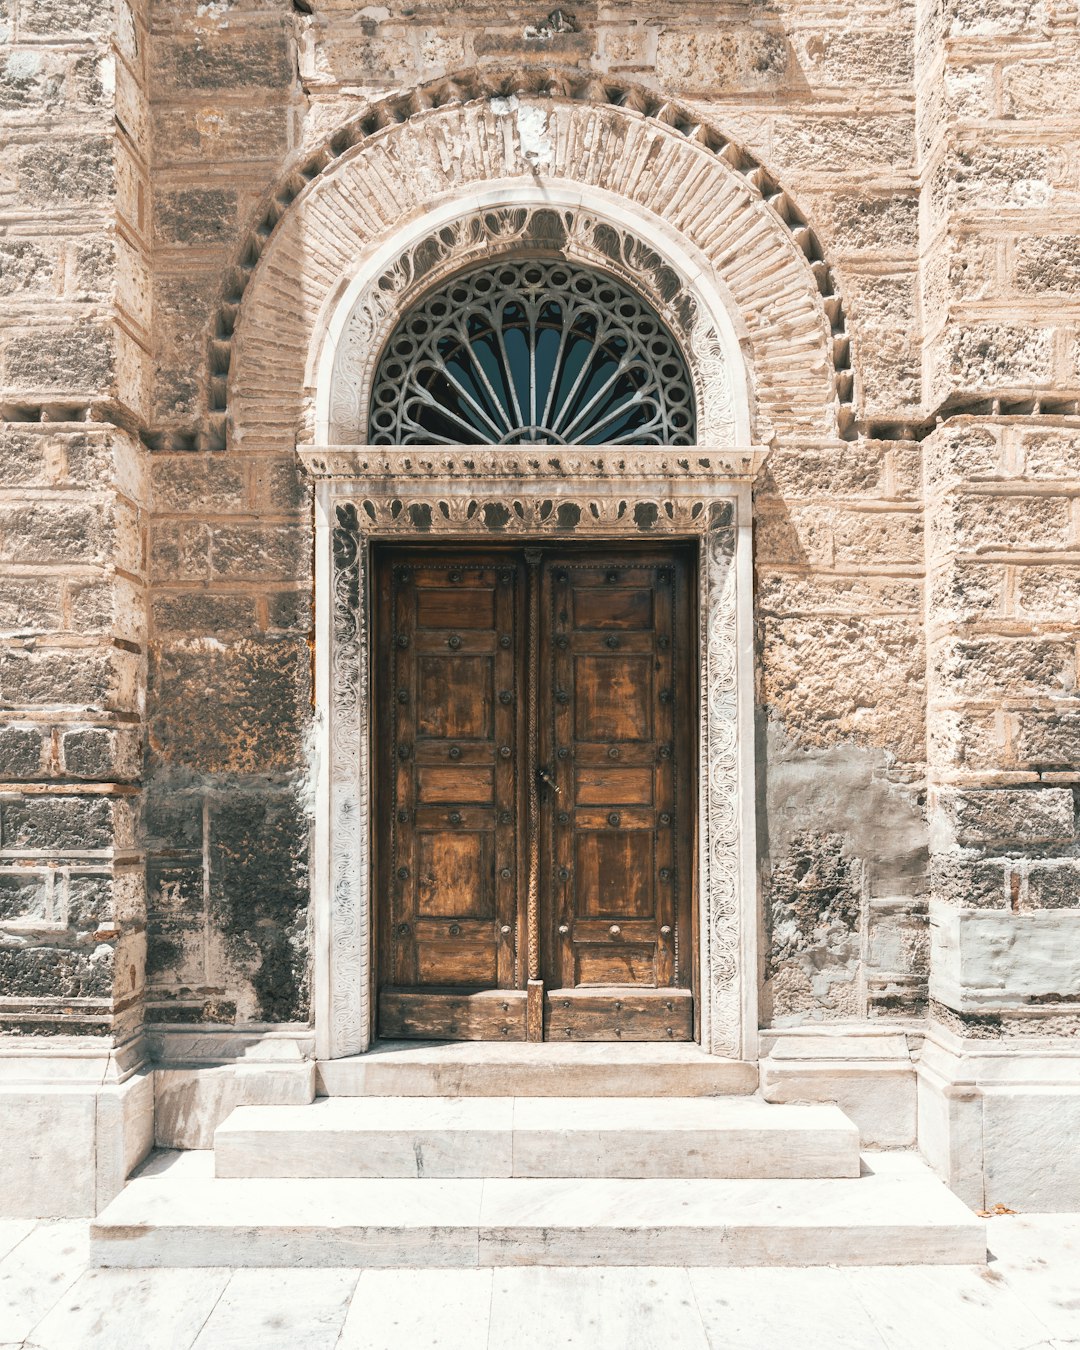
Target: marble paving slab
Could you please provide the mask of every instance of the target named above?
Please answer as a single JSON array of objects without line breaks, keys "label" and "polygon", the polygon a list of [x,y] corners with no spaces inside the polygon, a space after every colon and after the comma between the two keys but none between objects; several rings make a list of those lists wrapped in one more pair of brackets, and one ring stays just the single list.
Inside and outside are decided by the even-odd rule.
[{"label": "marble paving slab", "polygon": [[358,1278],[354,1270],[326,1269],[279,1270],[236,1270],[194,1342],[194,1350],[335,1350]]},{"label": "marble paving slab", "polygon": [[[336,1350],[422,1350],[425,1346],[445,1350],[477,1350],[499,1342],[489,1340],[493,1272],[489,1270],[424,1270],[364,1270],[359,1280]],[[510,1350],[514,1342],[502,1342]]]}]

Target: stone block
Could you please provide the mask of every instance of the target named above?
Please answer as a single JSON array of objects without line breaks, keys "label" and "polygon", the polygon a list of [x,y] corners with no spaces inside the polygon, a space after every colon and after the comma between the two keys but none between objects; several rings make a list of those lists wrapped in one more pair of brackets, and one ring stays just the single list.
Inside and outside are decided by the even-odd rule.
[{"label": "stone block", "polygon": [[62,736],[62,757],[65,770],[71,777],[101,782],[125,782],[137,779],[141,771],[141,744],[138,730],[94,727],[67,731]]},{"label": "stone block", "polygon": [[185,581],[207,579],[210,574],[210,527],[200,522],[190,521],[155,521],[150,532],[150,577],[158,581]]},{"label": "stone block", "polygon": [[0,296],[9,299],[19,299],[56,294],[61,278],[57,248],[33,240],[8,239],[0,243]]},{"label": "stone block", "polygon": [[981,481],[999,479],[1003,473],[1003,452],[998,433],[971,422],[937,428],[923,444],[924,458],[928,487],[937,492],[962,481]]},{"label": "stone block", "polygon": [[946,638],[931,649],[932,662],[945,697],[994,698],[1021,696],[1060,697],[1076,689],[1076,658],[1074,644],[1067,640],[1022,637],[1018,638],[989,637],[960,640]]},{"label": "stone block", "polygon": [[108,0],[19,0],[20,33],[23,37],[36,36],[56,39],[103,38],[110,34],[115,20],[115,5]]},{"label": "stone block", "polygon": [[156,242],[162,245],[203,245],[224,243],[233,239],[237,230],[238,198],[234,190],[215,188],[193,188],[184,190],[157,192],[154,202],[154,235]]},{"label": "stone block", "polygon": [[293,590],[274,592],[266,597],[268,627],[271,631],[298,632],[309,634],[313,631],[314,621],[314,610],[311,592],[306,588],[302,590]]},{"label": "stone block", "polygon": [[872,560],[875,565],[921,565],[924,559],[923,524],[922,513],[908,510],[880,511],[851,509],[836,513],[833,529],[836,562],[842,564]]},{"label": "stone block", "polygon": [[232,105],[212,98],[196,106],[163,105],[153,108],[153,121],[157,163],[162,166],[211,161],[251,161],[263,159],[278,163],[287,151],[289,130],[288,114],[285,106]]},{"label": "stone block", "polygon": [[3,353],[3,372],[10,394],[28,396],[40,393],[59,393],[76,397],[105,397],[113,390],[116,360],[114,336],[111,326],[104,323],[82,322],[59,329],[45,328],[10,336]]},{"label": "stone block", "polygon": [[0,1135],[6,1142],[0,1156],[0,1216],[7,1218],[82,1218],[95,1216],[122,1188],[125,1180],[153,1146],[153,1075],[139,1072],[122,1083],[99,1084],[29,1081],[0,1084]]},{"label": "stone block", "polygon": [[1039,295],[1049,292],[1070,295],[1080,293],[1080,242],[1075,235],[1052,235],[1048,236],[1031,236],[1018,240],[1013,249],[1013,282],[1021,292]]},{"label": "stone block", "polygon": [[113,995],[113,948],[105,942],[97,946],[73,949],[48,945],[25,945],[17,947],[0,946],[0,986],[5,990],[5,997],[17,999],[102,1000],[108,1002]]},{"label": "stone block", "polygon": [[789,503],[774,503],[766,499],[755,516],[754,533],[755,552],[759,565],[776,564],[820,565],[829,566],[833,558],[832,516],[817,504],[811,506]]},{"label": "stone block", "polygon": [[300,763],[302,717],[309,698],[310,662],[306,643],[293,639],[261,640],[241,639],[226,646],[215,640],[193,638],[153,647],[149,680],[154,702],[150,725],[150,744],[154,759],[207,772],[244,773],[289,771]]},{"label": "stone block", "polygon": [[984,1093],[982,1104],[982,1143],[986,1205],[1000,1204],[1024,1212],[1080,1211],[1080,1169],[1077,1165],[1076,1139],[1080,1134],[1080,1084],[1056,1087],[1025,1088],[1019,1085]]},{"label": "stone block", "polygon": [[943,81],[946,105],[954,118],[969,121],[982,121],[993,116],[994,106],[994,92],[993,69],[989,64],[980,63],[968,65],[947,65],[943,73]]},{"label": "stone block", "polygon": [[155,1071],[156,1085],[155,1142],[159,1148],[212,1149],[215,1130],[238,1105],[307,1105],[315,1099],[315,1062],[283,1063],[253,1062],[188,1069],[159,1069]]},{"label": "stone block", "polygon": [[[222,634],[251,635],[258,629],[256,604],[254,596],[212,592],[155,593],[152,600],[152,614],[155,631],[162,634],[174,634],[182,636]],[[271,621],[270,628],[282,626]]]},{"label": "stone block", "polygon": [[1028,430],[1021,433],[1019,440],[1025,478],[1036,480],[1061,479],[1074,483],[1080,480],[1080,427],[1060,430]]},{"label": "stone block", "polygon": [[861,165],[864,172],[876,168],[902,168],[911,164],[915,150],[914,122],[905,115],[875,116],[825,116],[809,114],[804,116],[778,115],[775,119],[773,157],[779,170],[789,172],[814,171],[844,173],[855,161]]},{"label": "stone block", "polygon": [[86,636],[101,635],[141,643],[145,636],[145,619],[144,592],[138,584],[122,577],[112,576],[103,581],[69,582],[67,589],[71,626]]},{"label": "stone block", "polygon": [[1028,866],[1026,893],[1021,905],[1021,909],[1080,909],[1080,860],[1068,858],[1059,860],[1031,862]]},{"label": "stone block", "polygon": [[939,281],[936,275],[928,273],[927,280],[928,293],[934,295],[944,306],[959,300],[972,301],[998,298],[1006,287],[998,263],[998,240],[971,233],[956,233],[949,236],[943,279]]},{"label": "stone block", "polygon": [[841,577],[776,573],[758,570],[756,608],[760,614],[789,615],[820,613],[846,614],[921,613],[922,587],[919,580],[887,577]]},{"label": "stone block", "polygon": [[310,482],[306,477],[296,454],[278,457],[260,456],[252,461],[252,490],[254,502],[263,510],[277,511],[297,511],[308,505],[312,491]]},{"label": "stone block", "polygon": [[151,458],[150,471],[153,508],[160,513],[222,514],[242,509],[246,496],[246,477],[243,463],[234,458],[220,455],[183,454],[179,455],[156,455]]},{"label": "stone block", "polygon": [[929,964],[929,945],[928,922],[925,914],[912,910],[909,901],[902,900],[892,906],[878,902],[871,908],[868,927],[867,966],[876,971],[899,975],[926,974]]},{"label": "stone block", "polygon": [[101,928],[111,927],[122,919],[123,904],[117,905],[117,878],[111,873],[89,873],[73,872],[69,876],[67,890],[67,920],[71,929],[84,932]]},{"label": "stone block", "polygon": [[1080,565],[1036,565],[1030,564],[1017,569],[1017,601],[1020,612],[1033,618],[1071,621],[1080,610]]},{"label": "stone block", "polygon": [[54,132],[45,144],[27,146],[18,154],[19,199],[29,209],[86,203],[110,204],[116,183],[112,139],[105,135],[66,137]]},{"label": "stone block", "polygon": [[183,93],[203,91],[243,91],[261,89],[287,89],[293,74],[288,42],[282,28],[239,28],[234,35],[218,34],[212,42],[195,43],[186,33],[173,37],[164,37],[154,44],[151,81],[153,86],[165,93]]},{"label": "stone block", "polygon": [[0,728],[0,778],[10,781],[38,778],[45,770],[44,746],[40,729],[33,725],[7,725]]},{"label": "stone block", "polygon": [[763,695],[770,717],[783,724],[790,736],[805,746],[827,747],[845,742],[886,746],[901,762],[916,763],[925,757],[923,693],[925,673],[919,626],[906,616],[863,618],[837,615],[779,619],[765,618],[762,623],[762,655]]},{"label": "stone block", "polygon": [[930,515],[931,529],[938,543],[938,554],[945,553],[945,562],[939,561],[931,576],[929,615],[931,622],[954,625],[999,615],[1004,612],[1005,570],[1004,565],[963,562],[950,558],[937,531],[937,513]]},{"label": "stone block", "polygon": [[850,26],[840,30],[832,29],[797,33],[793,39],[799,69],[811,87],[863,87],[869,84],[876,88],[910,83],[913,75],[914,46],[911,33],[901,29]]},{"label": "stone block", "polygon": [[1015,739],[1015,753],[1018,761],[1025,766],[1045,771],[1056,770],[1070,770],[1080,768],[1080,703],[1074,700],[1053,711],[1021,712]]},{"label": "stone block", "polygon": [[957,325],[949,329],[944,338],[944,362],[949,375],[955,386],[971,394],[1050,384],[1052,379],[1054,334],[1050,328],[1003,323],[982,323],[969,326]]},{"label": "stone block", "polygon": [[74,91],[67,88],[68,65],[64,55],[25,47],[9,50],[5,61],[0,67],[0,109],[12,113],[23,111],[38,114],[53,113],[76,101]]},{"label": "stone block", "polygon": [[47,872],[21,867],[15,870],[0,872],[0,923],[29,920],[47,921],[50,905],[50,878]]},{"label": "stone block", "polygon": [[931,998],[961,1013],[995,1009],[1014,1009],[1059,1002],[1080,1003],[1080,912],[1074,909],[1041,910],[1025,913],[958,909],[931,903]]},{"label": "stone block", "polygon": [[1071,789],[1040,786],[1031,788],[972,789],[940,792],[937,805],[943,821],[948,823],[957,844],[962,847],[1072,843],[1076,832],[1075,805]]},{"label": "stone block", "polygon": [[8,634],[26,636],[48,632],[57,629],[61,622],[60,592],[56,582],[46,579],[5,577],[0,592],[0,631]]},{"label": "stone block", "polygon": [[861,188],[848,194],[837,194],[830,199],[827,209],[827,223],[824,227],[833,249],[842,252],[887,252],[913,253],[917,250],[918,230],[918,198],[893,191],[886,195],[872,195]]},{"label": "stone block", "polygon": [[1042,145],[1002,145],[985,138],[978,145],[959,145],[944,170],[947,184],[946,199],[954,207],[986,211],[1045,207],[1052,203],[1056,189],[1066,173],[1065,162],[1060,150]]},{"label": "stone block", "polygon": [[1080,113],[1080,76],[1076,65],[1080,53],[1073,33],[1071,41],[1063,35],[1055,38],[1056,59],[1044,57],[1037,60],[1019,61],[1005,65],[1001,74],[1001,85],[1003,112],[1006,117],[1036,121],[1041,124],[1050,118],[1065,118],[1073,121]]},{"label": "stone block", "polygon": [[0,699],[11,707],[54,707],[84,711],[132,710],[136,704],[139,672],[137,656],[131,652],[98,648],[31,649],[14,647],[0,652]]},{"label": "stone block", "polygon": [[761,1092],[767,1102],[834,1101],[859,1128],[861,1145],[872,1148],[907,1148],[916,1142],[916,1079],[905,1037],[900,1034],[850,1035],[846,1034],[780,1036],[761,1063]]},{"label": "stone block", "polygon": [[1046,32],[1051,19],[1052,11],[1048,0],[946,0],[936,11],[935,17],[942,26],[943,34],[953,38],[971,38],[980,39],[1032,32]]},{"label": "stone block", "polygon": [[35,795],[26,797],[6,797],[0,800],[0,845],[6,850],[54,852],[82,851],[88,849],[107,849],[113,846],[115,803],[112,799],[96,795],[90,796]]},{"label": "stone block", "polygon": [[934,765],[952,770],[961,769],[971,771],[998,771],[1014,758],[1008,753],[1005,730],[994,712],[973,712],[967,709],[946,708],[933,710],[929,718],[929,759]]},{"label": "stone block", "polygon": [[1072,500],[1066,496],[983,494],[956,492],[934,510],[930,519],[932,555],[937,556],[954,552],[996,551],[1012,548],[1025,550],[1064,549],[1070,543],[1072,528]]},{"label": "stone block", "polygon": [[1011,867],[1006,859],[984,859],[940,853],[932,856],[930,876],[933,900],[942,904],[968,909],[981,908],[1002,909],[1008,906],[1010,898],[1008,882]]},{"label": "stone block", "polygon": [[62,504],[38,503],[0,509],[0,559],[11,562],[70,564],[108,562],[133,570],[139,567],[141,548],[134,521],[129,513],[120,508],[99,503],[84,505],[66,502]]},{"label": "stone block", "polygon": [[292,526],[269,526],[250,524],[233,524],[215,526],[212,535],[213,576],[229,580],[251,580],[304,579],[310,574],[310,540],[307,528],[299,524]]},{"label": "stone block", "polygon": [[663,86],[681,92],[715,93],[757,89],[775,89],[785,85],[791,59],[788,44],[782,32],[748,28],[741,31],[705,28],[697,31],[669,28],[661,31],[658,38],[655,62],[656,76]]},{"label": "stone block", "polygon": [[201,858],[185,861],[170,857],[151,856],[147,861],[147,912],[158,919],[189,919],[202,915],[204,908],[204,878]]},{"label": "stone block", "polygon": [[823,498],[881,496],[885,462],[882,450],[874,442],[847,446],[841,455],[834,448],[816,449],[778,448],[768,459],[768,474],[771,488],[786,499],[793,497]]},{"label": "stone block", "polygon": [[80,301],[105,301],[111,298],[119,281],[117,265],[118,253],[116,241],[108,236],[77,244],[74,251],[75,265],[73,298]]}]

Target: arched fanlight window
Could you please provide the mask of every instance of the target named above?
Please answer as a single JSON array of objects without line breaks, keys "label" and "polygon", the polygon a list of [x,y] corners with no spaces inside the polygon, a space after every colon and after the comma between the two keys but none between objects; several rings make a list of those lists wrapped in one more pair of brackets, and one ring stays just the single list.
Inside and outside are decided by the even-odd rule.
[{"label": "arched fanlight window", "polygon": [[526,259],[489,264],[450,279],[419,302],[402,318],[382,353],[373,387],[369,431],[372,444],[693,444],[695,436],[694,396],[685,361],[671,333],[648,303],[608,275],[561,261]]}]

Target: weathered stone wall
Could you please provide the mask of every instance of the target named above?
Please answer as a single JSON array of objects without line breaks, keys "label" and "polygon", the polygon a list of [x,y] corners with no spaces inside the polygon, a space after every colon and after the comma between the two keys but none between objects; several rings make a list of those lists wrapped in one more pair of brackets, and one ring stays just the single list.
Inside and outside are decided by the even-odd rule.
[{"label": "weathered stone wall", "polygon": [[[135,1023],[142,986],[142,847],[148,852],[147,1017],[156,1025],[294,1023],[309,1017],[308,856],[311,763],[311,505],[290,442],[250,389],[225,422],[234,326],[245,324],[239,297],[256,255],[245,242],[285,183],[294,196],[318,168],[309,157],[373,99],[463,71],[535,72],[566,83],[594,77],[598,105],[612,84],[677,101],[754,156],[784,189],[773,201],[823,282],[826,262],[844,303],[828,298],[842,403],[836,436],[779,434],[757,505],[758,688],[764,1016],[774,1024],[921,1015],[927,1006],[930,905],[950,907],[938,937],[942,972],[966,939],[951,916],[992,903],[1008,915],[1077,905],[1074,724],[1078,450],[1059,414],[1078,393],[1075,161],[1075,16],[1046,0],[664,4],[646,11],[581,4],[556,18],[528,5],[357,6],[338,0],[162,0],[143,11],[92,0],[7,0],[0,113],[12,150],[0,193],[4,408],[3,597],[4,796],[0,811],[0,983],[8,1025],[100,1030],[124,1007]],[[934,978],[942,1016],[971,1013],[965,981]],[[263,390],[267,409],[278,395],[271,360]],[[294,315],[281,306],[282,361]]]},{"label": "weathered stone wall", "polygon": [[[917,245],[911,9],[903,7],[666,6],[646,17],[582,5],[560,22],[526,6],[398,11],[323,3],[305,15],[268,4],[158,6],[154,13],[155,326],[159,364],[155,395],[153,598],[151,625],[150,962],[154,1021],[302,1017],[307,687],[310,540],[289,444],[248,399],[227,433],[215,411],[225,405],[227,343],[236,306],[212,318],[260,195],[372,98],[470,68],[606,76],[680,99],[767,163],[808,213],[845,295],[855,334],[857,411],[893,423],[918,409]],[[779,1021],[923,1009],[926,968],[920,498],[918,448],[854,440],[778,447],[762,506],[763,881],[767,903],[766,1008]],[[240,791],[256,813],[275,811],[275,894],[264,913],[236,893],[246,885],[238,871],[223,890],[215,838],[243,848],[218,808]],[[844,822],[821,831],[823,791]],[[219,326],[209,365],[204,344],[211,322]],[[847,672],[847,685],[825,697],[838,670]],[[830,910],[833,871],[844,893]],[[219,697],[209,710],[200,692],[212,685]],[[287,967],[283,994],[267,996]]]},{"label": "weathered stone wall", "polygon": [[0,178],[0,417],[0,932],[0,1031],[18,1038],[98,1037],[105,1046],[130,1040],[141,1027],[145,908],[139,818],[145,654],[145,455],[136,431],[147,412],[148,354],[151,338],[147,252],[149,151],[145,92],[145,26],[140,9],[85,0],[14,0],[1,6],[0,124],[6,152]]}]

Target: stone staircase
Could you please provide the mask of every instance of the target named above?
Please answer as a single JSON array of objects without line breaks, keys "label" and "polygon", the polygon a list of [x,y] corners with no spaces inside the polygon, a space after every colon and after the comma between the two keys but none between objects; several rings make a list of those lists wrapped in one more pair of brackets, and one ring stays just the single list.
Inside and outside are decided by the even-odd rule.
[{"label": "stone staircase", "polygon": [[376,1054],[322,1066],[325,1096],[306,1106],[240,1106],[217,1129],[211,1169],[193,1154],[158,1160],[126,1187],[92,1225],[92,1260],[103,1266],[216,1266],[773,1265],[982,1263],[986,1255],[984,1226],[912,1153],[860,1153],[857,1129],[835,1105],[770,1104],[745,1092],[745,1065],[727,1065],[689,1046],[384,1047]]}]

